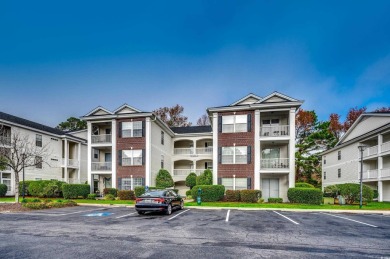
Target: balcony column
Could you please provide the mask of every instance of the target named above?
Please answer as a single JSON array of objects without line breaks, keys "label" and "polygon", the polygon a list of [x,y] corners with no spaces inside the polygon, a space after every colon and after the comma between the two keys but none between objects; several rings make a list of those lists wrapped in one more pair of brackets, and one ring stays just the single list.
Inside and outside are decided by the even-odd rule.
[{"label": "balcony column", "polygon": [[196,145],[196,140],[193,140],[193,149],[192,154],[197,154],[196,150],[197,146]]},{"label": "balcony column", "polygon": [[378,202],[383,202],[383,185],[381,180],[379,178],[378,183]]},{"label": "balcony column", "polygon": [[218,158],[218,146],[219,148],[218,139],[218,113],[213,113],[212,119],[214,127],[213,125],[213,183],[214,185],[218,184],[218,167],[219,163]]},{"label": "balcony column", "polygon": [[92,165],[92,149],[91,145],[92,133],[92,125],[90,121],[87,121],[87,167],[88,183],[90,186],[90,192],[93,193],[93,181],[92,177],[93,177],[91,169]]},{"label": "balcony column", "polygon": [[196,160],[192,160],[193,168],[192,170],[198,175],[196,163]]},{"label": "balcony column", "polygon": [[111,152],[111,165],[112,183],[112,188],[117,188],[117,171],[116,173],[117,159],[116,140],[117,132],[116,125],[116,121],[117,120],[113,119],[111,125],[111,143],[112,147]]},{"label": "balcony column", "polygon": [[81,162],[81,143],[78,143],[78,165],[77,178],[79,183],[81,183],[80,180],[81,180],[80,178]]},{"label": "balcony column", "polygon": [[65,182],[69,183],[68,182],[68,177],[69,179],[68,170],[68,162],[69,156],[68,152],[69,152],[68,144],[69,144],[67,139],[65,137],[64,142],[64,178]]},{"label": "balcony column", "polygon": [[296,111],[295,113],[295,108],[291,108],[289,114],[289,135],[290,137],[288,146],[289,150],[289,167],[290,165],[289,174],[289,188],[291,188],[295,187],[295,117]]},{"label": "balcony column", "polygon": [[260,111],[256,109],[255,113],[254,124],[254,133],[255,137],[254,146],[254,156],[255,154],[254,161],[254,189],[259,190],[260,190],[261,183],[260,174],[260,164],[261,160],[260,153],[261,155],[260,148],[261,148],[260,141],[260,124],[261,126],[260,119]]}]

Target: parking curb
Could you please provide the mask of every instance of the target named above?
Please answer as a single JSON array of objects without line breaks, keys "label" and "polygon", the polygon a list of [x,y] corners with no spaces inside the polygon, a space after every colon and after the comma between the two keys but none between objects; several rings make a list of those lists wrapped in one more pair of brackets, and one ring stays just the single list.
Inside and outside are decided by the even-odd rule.
[{"label": "parking curb", "polygon": [[130,207],[128,208],[134,207],[134,205],[126,204],[99,204],[83,203],[77,203],[78,206],[96,207]]}]

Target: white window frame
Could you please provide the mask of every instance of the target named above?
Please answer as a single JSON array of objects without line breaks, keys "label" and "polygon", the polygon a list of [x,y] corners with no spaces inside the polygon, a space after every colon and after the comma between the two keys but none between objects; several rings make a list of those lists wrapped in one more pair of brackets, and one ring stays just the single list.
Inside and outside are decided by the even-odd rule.
[{"label": "white window frame", "polygon": [[[124,138],[142,137],[142,121],[135,121],[131,122],[122,122],[121,137]],[[139,131],[140,129],[140,133],[138,133]],[[137,132],[137,134],[134,133]]]},{"label": "white window frame", "polygon": [[36,134],[36,146],[38,147],[42,147],[43,145],[43,136],[40,134]]},{"label": "white window frame", "polygon": [[[248,125],[247,127],[248,120],[248,116],[247,114],[244,114],[240,115],[228,115],[222,116],[222,133],[233,133],[244,132],[248,132]],[[245,128],[244,126],[243,129],[240,130],[238,126],[238,125],[242,125],[245,124]],[[228,129],[227,128],[228,124],[229,126],[233,125],[232,130]],[[232,123],[226,123],[226,121],[231,121],[232,118]],[[241,121],[239,120],[245,121],[245,123],[241,122],[240,123],[236,121]],[[224,122],[225,120],[225,124]]]},{"label": "white window frame", "polygon": [[[122,166],[138,166],[142,165],[142,149],[135,149],[131,150],[122,150]],[[137,156],[137,154],[140,154],[140,156]]]},{"label": "white window frame", "polygon": [[[247,154],[248,152],[247,146],[235,146],[231,147],[222,147],[222,151],[221,164],[248,164]],[[237,158],[238,154],[237,155],[239,149],[244,149],[245,147],[245,151],[244,155],[239,155],[245,157],[245,161],[243,160],[244,162],[239,162]],[[233,156],[232,163],[229,163],[229,159],[226,163],[226,159],[224,162],[224,156],[228,156]],[[233,150],[233,154],[226,154],[224,155],[224,151],[227,153],[228,149],[232,149]]]},{"label": "white window frame", "polygon": [[[2,173],[1,176],[1,183],[6,185],[7,187],[7,192],[10,192],[12,189],[12,177],[10,173]],[[9,179],[8,176],[6,179],[4,176],[5,174],[9,175]]]}]

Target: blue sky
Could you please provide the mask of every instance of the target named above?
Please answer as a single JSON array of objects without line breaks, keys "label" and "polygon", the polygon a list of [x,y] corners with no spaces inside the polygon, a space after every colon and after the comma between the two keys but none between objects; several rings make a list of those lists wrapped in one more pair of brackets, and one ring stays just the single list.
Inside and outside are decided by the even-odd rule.
[{"label": "blue sky", "polygon": [[264,97],[275,90],[305,101],[303,109],[314,109],[322,120],[327,119],[330,113],[336,112],[344,116],[350,107],[365,106],[370,110],[383,106],[390,106],[390,1],[60,1],[1,1],[0,6],[0,111],[9,113],[53,126],[71,116],[79,117],[100,105],[112,110],[125,103],[145,111],[150,111],[163,106],[184,105],[185,113],[193,123],[204,113],[207,107],[227,105],[251,92]]}]

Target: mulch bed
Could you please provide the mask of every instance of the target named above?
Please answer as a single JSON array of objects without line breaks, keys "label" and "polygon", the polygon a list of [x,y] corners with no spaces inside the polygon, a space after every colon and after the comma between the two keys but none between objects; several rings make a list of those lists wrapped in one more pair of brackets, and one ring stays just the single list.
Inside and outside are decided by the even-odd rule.
[{"label": "mulch bed", "polygon": [[23,207],[22,204],[18,203],[11,203],[7,204],[0,204],[0,213],[15,212],[25,211],[29,211],[30,209]]}]

